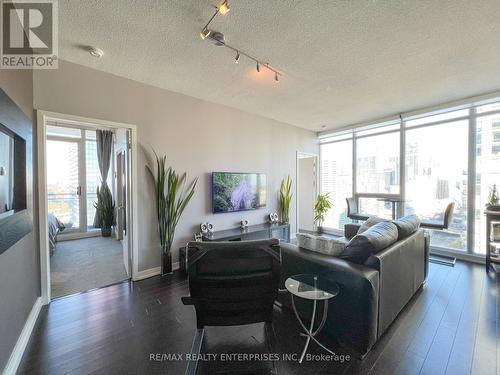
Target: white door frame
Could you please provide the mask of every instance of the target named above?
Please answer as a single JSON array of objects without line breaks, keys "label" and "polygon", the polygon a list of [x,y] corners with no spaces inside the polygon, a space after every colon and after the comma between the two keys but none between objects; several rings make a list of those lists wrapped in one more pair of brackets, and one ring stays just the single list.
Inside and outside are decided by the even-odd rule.
[{"label": "white door frame", "polygon": [[51,301],[50,278],[50,263],[48,229],[48,209],[46,175],[46,125],[47,121],[61,121],[67,124],[83,125],[93,128],[125,128],[130,130],[131,138],[131,182],[131,200],[130,204],[131,232],[130,230],[131,238],[130,242],[132,249],[131,253],[132,273],[132,280],[136,279],[138,272],[138,220],[137,216],[138,209],[137,178],[137,129],[136,125],[115,122],[72,115],[58,113],[41,110],[37,110],[37,156],[38,190],[40,249],[41,295],[42,303],[47,305]]},{"label": "white door frame", "polygon": [[296,197],[295,201],[296,207],[296,234],[299,230],[299,202],[300,198],[299,185],[299,172],[300,174],[299,160],[303,158],[316,158],[316,182],[315,180],[316,188],[316,195],[320,193],[319,190],[319,164],[320,160],[318,154],[299,151],[296,151],[296,183],[295,181],[296,189]]}]

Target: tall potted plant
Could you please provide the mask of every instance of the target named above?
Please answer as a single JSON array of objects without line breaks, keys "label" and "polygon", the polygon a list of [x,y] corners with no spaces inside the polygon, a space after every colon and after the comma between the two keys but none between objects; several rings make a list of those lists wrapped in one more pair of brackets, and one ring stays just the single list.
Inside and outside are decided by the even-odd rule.
[{"label": "tall potted plant", "polygon": [[171,253],[176,227],[183,212],[194,194],[197,181],[197,177],[186,188],[186,176],[185,172],[181,177],[172,167],[166,167],[166,156],[159,157],[154,151],[156,159],[156,175],[148,168],[155,182],[155,189],[156,207],[161,251],[162,255],[161,272],[162,276],[172,272],[172,264]]},{"label": "tall potted plant", "polygon": [[327,212],[332,208],[332,204],[329,193],[323,194],[318,194],[314,208],[315,214],[314,221],[317,226],[319,232],[322,232],[322,225],[325,219]]},{"label": "tall potted plant", "polygon": [[288,178],[282,180],[281,183],[279,197],[279,205],[281,221],[284,223],[289,223],[289,215],[290,207],[292,199],[292,191],[291,193],[292,185],[292,179],[288,174]]},{"label": "tall potted plant", "polygon": [[106,184],[101,185],[101,189],[97,188],[97,202],[93,203],[96,210],[96,214],[99,219],[99,225],[101,229],[101,233],[102,237],[110,237],[114,223],[115,217],[115,206],[110,189]]}]

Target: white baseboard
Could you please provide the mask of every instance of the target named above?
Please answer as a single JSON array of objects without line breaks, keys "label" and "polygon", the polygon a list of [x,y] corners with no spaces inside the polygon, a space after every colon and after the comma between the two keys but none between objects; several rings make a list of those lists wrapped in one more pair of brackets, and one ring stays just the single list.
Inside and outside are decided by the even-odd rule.
[{"label": "white baseboard", "polygon": [[15,346],[4,369],[2,373],[4,375],[14,375],[16,373],[29,340],[42,306],[42,302],[41,297],[38,297],[35,302],[30,313],[22,330],[19,336]]},{"label": "white baseboard", "polygon": [[[159,275],[160,275],[161,271],[161,267],[153,267],[155,268],[146,269],[148,270],[139,271],[133,279],[133,281],[137,281],[152,277]],[[172,267],[173,271],[178,270],[180,266],[178,261],[174,263],[172,263]]]}]

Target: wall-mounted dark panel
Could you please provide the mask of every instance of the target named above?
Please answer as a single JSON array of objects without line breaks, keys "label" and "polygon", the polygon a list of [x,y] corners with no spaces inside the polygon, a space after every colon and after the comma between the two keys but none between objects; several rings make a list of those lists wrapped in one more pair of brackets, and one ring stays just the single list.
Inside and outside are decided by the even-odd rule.
[{"label": "wall-mounted dark panel", "polygon": [[8,96],[4,91],[0,89],[0,222],[0,254],[8,249],[27,234],[32,231],[33,227],[32,187],[33,183],[32,176],[32,122]]}]

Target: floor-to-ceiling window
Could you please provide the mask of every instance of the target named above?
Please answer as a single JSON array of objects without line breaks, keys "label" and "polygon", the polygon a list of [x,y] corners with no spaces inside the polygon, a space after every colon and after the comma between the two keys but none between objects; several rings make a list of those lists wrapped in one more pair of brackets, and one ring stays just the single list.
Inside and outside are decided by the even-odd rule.
[{"label": "floor-to-ceiling window", "polygon": [[[381,198],[392,198],[404,201],[397,211],[399,215],[415,213],[423,220],[442,220],[447,205],[453,201],[455,207],[448,230],[431,231],[431,245],[437,248],[481,254],[485,252],[485,235],[486,231],[483,211],[491,188],[495,183],[500,190],[500,101],[490,100],[488,104],[480,103],[463,104],[458,108],[445,109],[427,114],[404,116],[389,123],[359,127],[338,134],[332,133],[320,136],[322,192],[330,192],[336,205],[325,223],[326,228],[342,229],[347,220],[345,198],[352,196],[358,200],[358,209],[364,213],[387,217],[391,217],[391,203],[382,201]],[[340,165],[344,166],[341,174],[337,170]],[[340,141],[335,138],[341,135],[345,139]],[[341,191],[337,185],[344,187]],[[346,170],[351,164],[351,170]]]},{"label": "floor-to-ceiling window", "polygon": [[476,184],[474,225],[475,231],[474,252],[481,254],[485,254],[486,248],[485,240],[486,236],[486,225],[484,216],[482,212],[487,203],[491,188],[495,185],[500,189],[500,113],[493,114],[489,114],[491,111],[500,110],[500,104],[480,106],[476,111],[477,116],[476,121],[476,146],[475,150],[476,156]]},{"label": "floor-to-ceiling window", "polygon": [[379,198],[390,195],[395,196],[399,196],[400,192],[400,124],[393,124],[388,126],[380,126],[373,129],[363,130],[354,132],[356,143],[356,160],[355,166],[356,174],[355,195],[358,199],[360,212],[368,212],[381,217],[391,217],[392,213],[391,203],[379,200]]},{"label": "floor-to-ceiling window", "polygon": [[468,162],[468,120],[464,120],[436,123],[434,118],[431,116],[414,122],[410,121],[406,122],[405,141],[405,214],[416,213],[422,220],[437,221],[442,221],[447,204],[454,203],[454,213],[448,230],[432,231],[431,236],[431,245],[459,250],[466,250],[467,244],[467,226]]},{"label": "floor-to-ceiling window", "polygon": [[341,228],[350,221],[347,214],[345,199],[351,196],[352,192],[353,173],[352,168],[352,153],[353,141],[350,135],[345,136],[341,136],[328,139],[322,146],[321,151],[321,189],[322,193],[330,193],[333,205],[332,209],[328,213],[323,226],[330,228]]}]

